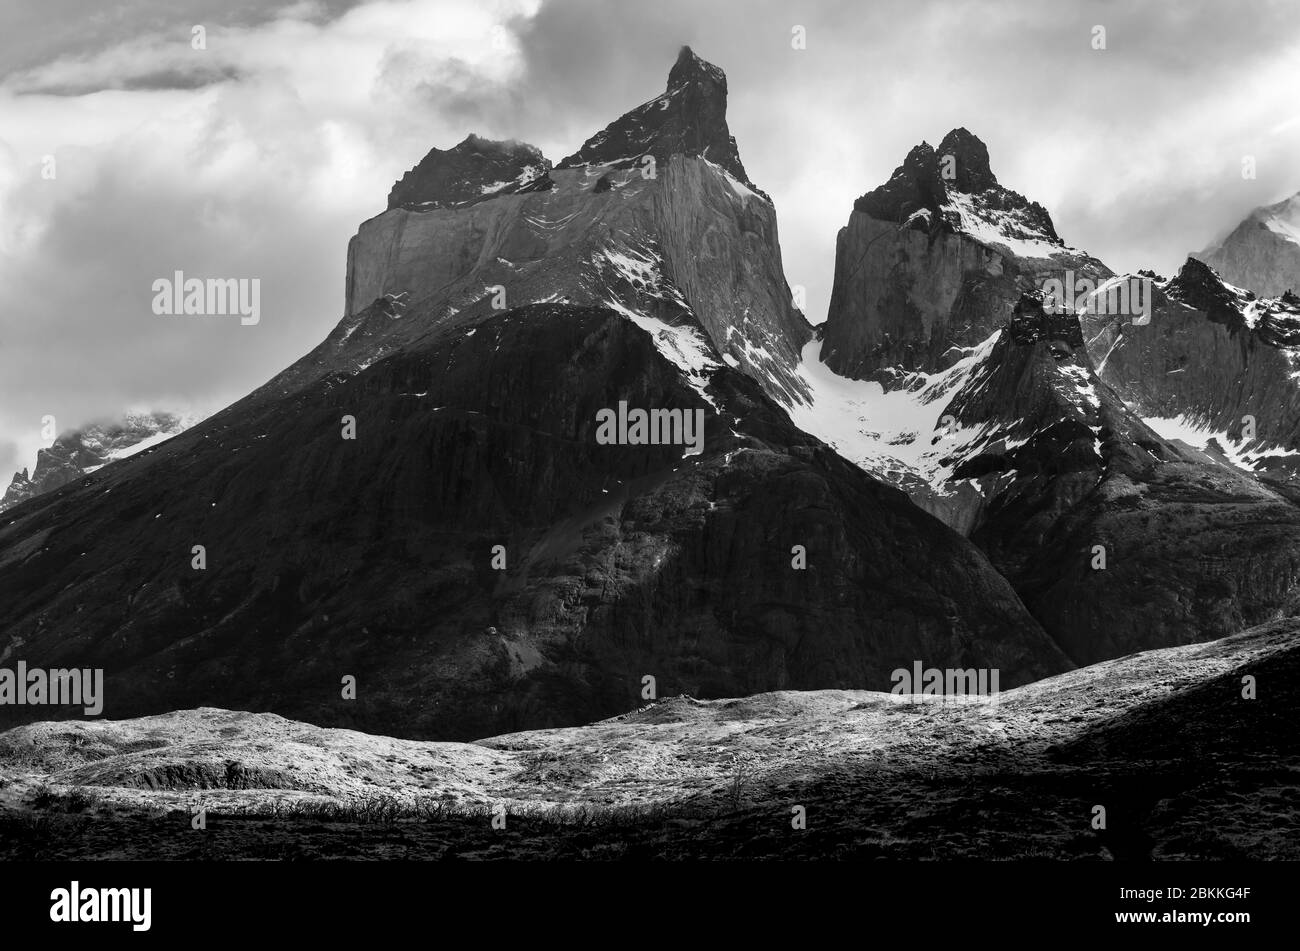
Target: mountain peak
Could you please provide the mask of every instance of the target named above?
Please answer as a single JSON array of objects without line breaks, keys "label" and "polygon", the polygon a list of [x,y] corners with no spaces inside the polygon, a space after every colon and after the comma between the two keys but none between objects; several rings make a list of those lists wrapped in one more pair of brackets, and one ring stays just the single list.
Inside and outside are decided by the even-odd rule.
[{"label": "mountain peak", "polygon": [[1272,204],[1256,208],[1221,240],[1196,256],[1211,265],[1229,281],[1237,286],[1250,288],[1264,296],[1275,297],[1300,286],[1300,193]]},{"label": "mountain peak", "polygon": [[595,165],[611,165],[618,168],[627,168],[641,163],[646,155],[653,156],[656,162],[665,164],[675,155],[702,157],[719,166],[757,193],[766,197],[748,178],[726,121],[727,81],[723,70],[697,56],[690,47],[683,45],[670,72],[664,93],[626,113],[588,139],[578,151],[562,160],[556,167],[562,169]]},{"label": "mountain peak", "polygon": [[546,189],[551,185],[548,175],[550,164],[535,146],[515,140],[493,140],[471,133],[464,140],[447,150],[433,149],[395,184],[389,195],[388,208],[428,209],[466,206],[496,195]]},{"label": "mountain peak", "polygon": [[984,243],[999,244],[1019,256],[1046,257],[1065,248],[1044,207],[1001,185],[992,171],[987,148],[979,138],[964,128],[956,128],[946,134],[936,149],[924,141],[913,147],[886,183],[860,196],[853,207],[875,219],[902,224],[914,220],[927,227],[941,227],[967,234]]},{"label": "mountain peak", "polygon": [[718,85],[725,96],[727,89],[727,82],[725,74],[720,68],[702,59],[688,46],[683,45],[680,50],[676,61],[670,71],[666,90],[667,94],[693,83],[701,83]]},{"label": "mountain peak", "polygon": [[962,192],[973,193],[981,192],[998,184],[996,177],[991,170],[987,146],[976,136],[963,127],[949,131],[935,151],[941,164],[945,162],[945,157],[951,155],[954,159],[955,187]]}]

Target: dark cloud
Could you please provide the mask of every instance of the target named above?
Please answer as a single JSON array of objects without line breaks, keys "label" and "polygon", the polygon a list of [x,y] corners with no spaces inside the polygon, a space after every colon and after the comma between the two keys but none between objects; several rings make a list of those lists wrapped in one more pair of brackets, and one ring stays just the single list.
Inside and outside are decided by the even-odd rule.
[{"label": "dark cloud", "polygon": [[243,73],[232,65],[210,67],[199,65],[192,68],[172,68],[153,70],[134,75],[118,76],[102,82],[46,83],[34,82],[29,84],[19,83],[15,85],[15,92],[22,95],[81,96],[110,89],[130,91],[167,90],[195,90],[220,83],[239,80]]},{"label": "dark cloud", "polygon": [[[291,0],[133,0],[129,3],[110,3],[99,0],[6,0],[0,6],[0,78],[47,64],[61,57],[83,57],[118,44],[129,43],[149,33],[189,36],[190,27],[197,24],[213,26],[254,26],[269,21],[296,3]],[[315,0],[315,9],[306,18],[319,21],[332,19],[361,4],[366,0]]]}]

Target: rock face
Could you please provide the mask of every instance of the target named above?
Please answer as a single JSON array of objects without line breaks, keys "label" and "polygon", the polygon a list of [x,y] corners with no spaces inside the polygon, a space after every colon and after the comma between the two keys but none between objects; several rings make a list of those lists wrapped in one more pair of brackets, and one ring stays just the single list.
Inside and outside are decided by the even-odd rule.
[{"label": "rock face", "polygon": [[1110,273],[1100,262],[1062,243],[1046,210],[996,182],[984,143],[963,128],[947,134],[936,150],[924,142],[912,150],[887,183],[860,197],[837,241],[835,282],[823,337],[822,360],[840,376],[878,380],[888,388],[906,385],[906,373],[946,370],[969,348],[996,332],[1019,296],[1068,271],[1094,280]]},{"label": "rock face", "polygon": [[460,208],[501,195],[544,190],[552,186],[547,174],[550,165],[536,148],[523,143],[491,141],[472,134],[461,143],[448,151],[434,149],[396,184],[389,195],[388,208],[432,209],[439,208]]},{"label": "rock face", "polygon": [[579,150],[558,163],[560,169],[605,166],[619,168],[644,167],[646,156],[653,156],[657,164],[665,163],[674,155],[704,158],[719,166],[750,190],[768,198],[748,179],[735,141],[726,123],[727,81],[723,70],[697,57],[689,47],[683,47],[669,75],[666,92],[626,114],[587,140]]},{"label": "rock face", "polygon": [[[721,73],[684,55],[659,110],[671,117],[690,96],[710,130],[668,121],[647,147],[708,147],[710,155],[658,154],[655,178],[612,163],[552,169],[547,190],[482,191],[534,157],[521,148],[472,144],[430,157],[399,184],[394,207],[365,225],[349,249],[350,310],[324,343],[263,388],[129,467],[111,467],[56,497],[30,502],[0,523],[0,662],[105,668],[105,716],[118,717],[204,704],[272,711],[321,723],[424,738],[472,738],[508,730],[577,724],[640,706],[651,683],[658,695],[731,696],[778,688],[889,687],[896,667],[998,668],[1004,688],[1069,668],[1068,661],[975,546],[793,425],[784,410],[807,386],[795,362],[807,330],[785,294],[771,202],[712,159]],[[599,442],[598,414],[619,406],[703,415],[703,446]],[[447,169],[477,167],[485,148],[500,160],[466,184]],[[0,716],[49,718],[52,708],[7,707]],[[339,683],[355,676],[356,699],[343,699]],[[206,567],[194,567],[193,545],[205,546]]]},{"label": "rock face", "polygon": [[[981,498],[970,524],[970,537],[1010,581],[1030,609],[1076,664],[1089,664],[1133,651],[1218,638],[1295,609],[1300,595],[1300,510],[1251,478],[1165,440],[1143,424],[1095,374],[1083,342],[1078,317],[1045,314],[1040,295],[1025,296],[982,364],[953,396],[946,412],[956,419],[952,478],[976,480]],[[1227,553],[1251,553],[1240,560]]]},{"label": "rock face", "polygon": [[[768,393],[786,406],[806,398],[797,370],[800,350],[813,331],[792,303],[781,264],[775,211],[768,197],[749,183],[725,122],[726,82],[722,72],[683,49],[664,94],[618,119],[550,172],[539,172],[547,163],[532,147],[488,143],[501,160],[480,170],[485,144],[472,139],[446,152],[435,150],[395,187],[388,211],[364,223],[349,245],[345,323],[303,365],[274,383],[278,393],[334,370],[351,371],[409,343],[433,325],[540,301],[627,307],[640,314],[689,314],[728,363],[756,378]],[[397,299],[403,319],[370,306],[385,296]]]},{"label": "rock face", "polygon": [[1126,319],[1088,312],[1083,315],[1091,353],[1107,383],[1115,389],[1138,415],[1163,434],[1208,450],[1223,461],[1274,480],[1293,481],[1300,456],[1300,300],[1289,293],[1271,300],[1226,283],[1211,267],[1191,257],[1175,277],[1166,281],[1153,274],[1125,275],[1122,280],[1147,278],[1151,283],[1152,313],[1150,322],[1141,326]]},{"label": "rock face", "polygon": [[1201,261],[1210,265],[1230,283],[1266,297],[1279,297],[1288,291],[1300,292],[1300,193],[1276,204],[1256,209],[1231,232],[1222,242],[1195,255]]},{"label": "rock face", "polygon": [[195,417],[164,412],[129,414],[117,421],[96,423],[60,435],[49,448],[39,449],[35,468],[30,474],[26,468],[15,474],[8,489],[0,500],[0,512],[36,496],[64,486],[111,462],[131,456],[183,431],[196,422]]}]

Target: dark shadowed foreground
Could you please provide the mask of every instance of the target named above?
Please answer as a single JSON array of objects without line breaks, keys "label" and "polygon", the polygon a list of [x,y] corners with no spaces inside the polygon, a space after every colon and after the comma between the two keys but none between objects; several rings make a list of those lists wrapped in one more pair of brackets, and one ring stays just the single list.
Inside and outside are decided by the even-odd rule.
[{"label": "dark shadowed foreground", "polygon": [[[591,726],[499,736],[473,743],[417,742],[316,727],[271,715],[200,709],[126,721],[37,723],[0,733],[0,848],[5,858],[309,858],[809,858],[1300,859],[1300,744],[1293,723],[1300,666],[1295,622],[1286,620],[1212,643],[1144,652],[1008,691],[994,703],[911,703],[868,691],[786,692],[707,702],[679,696]],[[1106,829],[1093,829],[1094,806],[1106,807]],[[1256,699],[1243,699],[1243,677],[1255,677]],[[206,829],[193,829],[193,813],[205,808]],[[807,828],[793,828],[802,806]]]}]

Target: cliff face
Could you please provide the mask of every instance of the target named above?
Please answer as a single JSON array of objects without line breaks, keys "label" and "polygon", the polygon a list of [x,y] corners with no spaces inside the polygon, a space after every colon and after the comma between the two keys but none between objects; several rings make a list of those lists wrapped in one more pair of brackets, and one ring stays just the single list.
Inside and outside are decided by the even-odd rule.
[{"label": "cliff face", "polygon": [[1288,292],[1300,292],[1300,195],[1296,195],[1276,204],[1256,209],[1219,244],[1194,255],[1201,261],[1213,267],[1227,282],[1266,297],[1279,297]]},{"label": "cliff face", "polygon": [[721,69],[700,59],[687,47],[683,47],[670,72],[665,92],[624,115],[587,140],[580,149],[560,162],[560,169],[610,165],[617,168],[644,167],[648,155],[661,164],[678,155],[706,158],[748,188],[767,198],[749,179],[740,158],[735,139],[730,133],[726,122],[727,80]]},{"label": "cliff face", "polygon": [[[1076,664],[1087,664],[1133,651],[1221,637],[1296,607],[1300,568],[1300,511],[1254,479],[1162,437],[1144,424],[1094,372],[1077,318],[1045,314],[1040,295],[1025,296],[981,364],[954,394],[945,411],[956,419],[951,479],[975,481],[980,497],[970,522],[970,537],[1010,581],[1035,616]],[[1227,552],[1250,552],[1249,557],[1233,558]]]},{"label": "cliff face", "polygon": [[905,373],[942,371],[999,328],[1020,295],[1067,271],[1095,280],[1110,273],[1099,261],[1062,243],[1045,208],[998,184],[982,142],[963,128],[951,131],[935,149],[924,143],[913,149],[888,182],[859,198],[837,240],[836,271],[828,317],[823,329],[822,359],[835,373],[857,379],[874,379],[889,387],[904,385]]},{"label": "cliff face", "polygon": [[[394,190],[388,211],[364,223],[349,245],[345,323],[312,358],[321,368],[346,369],[406,344],[434,324],[534,302],[566,301],[577,304],[627,306],[638,312],[689,314],[727,363],[754,377],[772,397],[787,405],[806,397],[795,367],[812,330],[792,303],[781,264],[775,210],[767,196],[749,182],[725,122],[726,82],[721,71],[683,49],[663,94],[618,119],[553,169],[531,146],[470,139],[450,151],[433,150]],[[362,312],[385,295],[397,298],[404,315],[399,323],[388,318],[366,323]]]},{"label": "cliff face", "polygon": [[1147,325],[1135,325],[1127,320],[1089,313],[1083,315],[1090,351],[1105,381],[1119,393],[1137,414],[1168,436],[1180,438],[1238,468],[1284,482],[1294,481],[1300,452],[1300,300],[1290,293],[1278,298],[1264,298],[1226,283],[1212,268],[1190,257],[1177,276],[1168,280],[1152,277],[1153,316]]},{"label": "cliff face", "polygon": [[552,187],[545,191],[501,196],[463,209],[393,210],[365,223],[348,247],[348,310],[352,318],[338,333],[351,339],[361,322],[356,316],[384,294],[400,298],[406,315],[398,322],[388,317],[360,328],[366,333],[336,354],[324,353],[338,367],[370,356],[355,345],[363,340],[383,350],[396,348],[434,323],[492,311],[497,286],[507,308],[551,300],[592,305],[620,304],[641,312],[689,313],[727,362],[755,377],[775,399],[787,403],[802,396],[796,372],[800,348],[812,332],[791,302],[780,259],[775,211],[769,202],[705,159],[678,154],[657,165],[655,179],[644,178],[639,170],[600,166],[551,171]]},{"label": "cliff face", "polygon": [[388,208],[412,208],[416,209],[461,208],[502,195],[541,190],[552,187],[547,173],[550,165],[536,148],[523,143],[491,141],[472,134],[456,146],[446,151],[435,149],[395,184],[389,195]]}]

